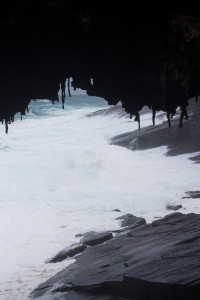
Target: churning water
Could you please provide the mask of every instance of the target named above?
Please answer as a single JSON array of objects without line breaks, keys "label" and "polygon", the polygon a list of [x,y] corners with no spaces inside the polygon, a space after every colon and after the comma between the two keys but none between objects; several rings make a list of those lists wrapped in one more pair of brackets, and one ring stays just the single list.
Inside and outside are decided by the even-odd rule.
[{"label": "churning water", "polygon": [[[9,135],[4,134],[4,126],[0,128],[1,133],[0,142],[0,258],[0,300],[22,300],[27,299],[30,292],[40,283],[73,262],[73,259],[55,264],[48,264],[44,262],[66,246],[79,241],[75,234],[92,230],[101,231],[109,229],[120,227],[115,218],[120,214],[112,210],[119,208],[122,214],[127,212],[144,217],[149,221],[167,214],[166,204],[183,204],[183,212],[200,212],[197,199],[183,200],[184,191],[199,189],[199,165],[193,163],[187,159],[190,155],[183,155],[176,157],[165,157],[166,147],[143,151],[133,151],[117,146],[109,145],[110,138],[118,134],[137,129],[137,124],[126,118],[119,118],[114,115],[88,118],[87,114],[108,106],[103,99],[79,95],[71,98],[65,105],[65,110],[61,110],[61,104],[53,104],[47,100],[32,102],[29,107],[30,112],[21,123],[20,117],[16,116],[14,124],[9,126]],[[144,114],[140,125],[144,126],[151,123],[151,114]]]}]

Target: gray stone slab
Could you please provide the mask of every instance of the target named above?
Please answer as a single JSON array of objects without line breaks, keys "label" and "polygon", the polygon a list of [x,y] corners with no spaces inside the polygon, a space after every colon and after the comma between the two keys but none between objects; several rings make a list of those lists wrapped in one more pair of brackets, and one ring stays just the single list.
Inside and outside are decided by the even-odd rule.
[{"label": "gray stone slab", "polygon": [[[70,292],[80,293],[84,293],[89,296],[106,296],[112,296],[114,300],[118,297],[137,300],[164,300],[199,300],[200,290],[200,215],[190,214],[173,213],[163,218],[143,226],[139,226],[130,230],[129,235],[122,235],[114,238],[103,244],[87,248],[82,255],[77,256],[77,261],[61,272],[57,274],[42,284],[32,293],[32,297],[43,299],[48,296],[56,295],[57,291],[61,290],[66,286]],[[86,299],[78,297],[73,299]]]}]

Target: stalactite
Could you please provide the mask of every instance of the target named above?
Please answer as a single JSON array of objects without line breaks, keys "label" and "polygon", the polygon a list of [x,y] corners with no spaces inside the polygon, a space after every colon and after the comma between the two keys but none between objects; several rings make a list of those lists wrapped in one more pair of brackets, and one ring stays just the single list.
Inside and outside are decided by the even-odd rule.
[{"label": "stalactite", "polygon": [[168,126],[170,129],[171,125],[170,114],[168,111],[167,114]]},{"label": "stalactite", "polygon": [[68,91],[69,97],[71,97],[70,86],[70,78],[68,78]]},{"label": "stalactite", "polygon": [[5,129],[6,135],[8,132],[8,122],[9,121],[5,120]]},{"label": "stalactite", "polygon": [[62,109],[64,109],[65,99],[65,95],[62,94]]},{"label": "stalactite", "polygon": [[62,79],[60,83],[61,89],[61,93],[62,105],[62,109],[64,109],[65,98],[66,96],[65,92],[66,86],[66,79]]},{"label": "stalactite", "polygon": [[152,109],[152,118],[153,126],[155,126],[155,122],[156,110],[154,109]]},{"label": "stalactite", "polygon": [[62,109],[64,109],[65,99],[65,94],[62,93]]},{"label": "stalactite", "polygon": [[64,104],[65,102],[62,97],[62,109],[64,109]]},{"label": "stalactite", "polygon": [[188,120],[188,114],[186,104],[185,104],[181,106],[181,113],[179,122],[179,126],[180,128],[183,127],[183,119],[185,116],[185,120]]},{"label": "stalactite", "polygon": [[185,120],[188,120],[189,117],[188,116],[187,108],[185,108]]},{"label": "stalactite", "polygon": [[135,117],[134,121],[137,121],[138,123],[138,128],[140,131],[140,116],[138,111],[135,115]]},{"label": "stalactite", "polygon": [[183,122],[183,113],[181,112],[179,123],[179,126],[180,128],[183,127],[182,120]]}]

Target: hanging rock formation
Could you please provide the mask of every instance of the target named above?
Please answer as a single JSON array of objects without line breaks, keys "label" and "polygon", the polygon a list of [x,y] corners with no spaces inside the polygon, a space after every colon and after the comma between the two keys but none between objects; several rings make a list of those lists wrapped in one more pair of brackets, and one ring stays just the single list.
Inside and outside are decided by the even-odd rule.
[{"label": "hanging rock formation", "polygon": [[[181,106],[180,125],[182,127],[182,121],[187,118],[187,107],[188,99],[199,96],[200,62],[200,14],[197,8],[196,1],[157,0],[123,1],[123,3],[115,1],[67,0],[32,0],[28,1],[18,0],[13,4],[7,1],[1,5],[0,20],[1,47],[0,52],[0,120],[5,122],[7,131],[9,122],[12,122],[16,112],[26,113],[26,109],[31,99],[50,99],[54,101],[58,101],[58,91],[67,78],[73,78],[72,87],[87,90],[88,95],[93,95],[105,98],[109,104],[115,104],[121,100],[126,111],[140,123],[139,112],[145,104],[151,108],[153,121],[157,110],[162,110],[167,113],[169,126],[178,106]],[[64,107],[65,94],[63,93],[62,101]],[[69,96],[70,96],[69,80],[67,84]]]}]

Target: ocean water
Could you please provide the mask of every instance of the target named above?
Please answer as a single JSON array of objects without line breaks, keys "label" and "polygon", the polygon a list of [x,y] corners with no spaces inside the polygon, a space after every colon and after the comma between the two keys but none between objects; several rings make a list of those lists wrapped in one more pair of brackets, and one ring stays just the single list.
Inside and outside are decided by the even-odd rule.
[{"label": "ocean water", "polygon": [[[183,204],[182,213],[193,212],[200,213],[199,199],[182,199],[185,191],[199,189],[199,175],[200,165],[194,163],[187,158],[193,156],[189,154],[172,157],[165,156],[166,147],[134,152],[118,146],[109,145],[110,138],[118,134],[137,129],[137,124],[126,118],[119,118],[115,115],[88,118],[87,114],[108,106],[104,99],[82,95],[76,95],[68,99],[63,110],[60,103],[53,104],[46,100],[32,101],[29,106],[30,112],[20,120],[20,116],[16,116],[14,124],[9,125],[9,135],[4,134],[4,126],[0,126],[0,267],[0,300],[27,300],[30,292],[39,284],[74,261],[74,258],[54,265],[44,263],[59,251],[68,246],[79,241],[76,234],[92,230],[100,231],[119,228],[120,224],[115,218],[121,214],[129,213],[146,218],[149,222],[170,212],[165,208],[169,204]],[[151,124],[151,114],[148,113],[142,116],[141,127]],[[166,119],[160,116],[156,123],[162,122]],[[121,213],[112,211],[116,208],[120,209]]]}]

